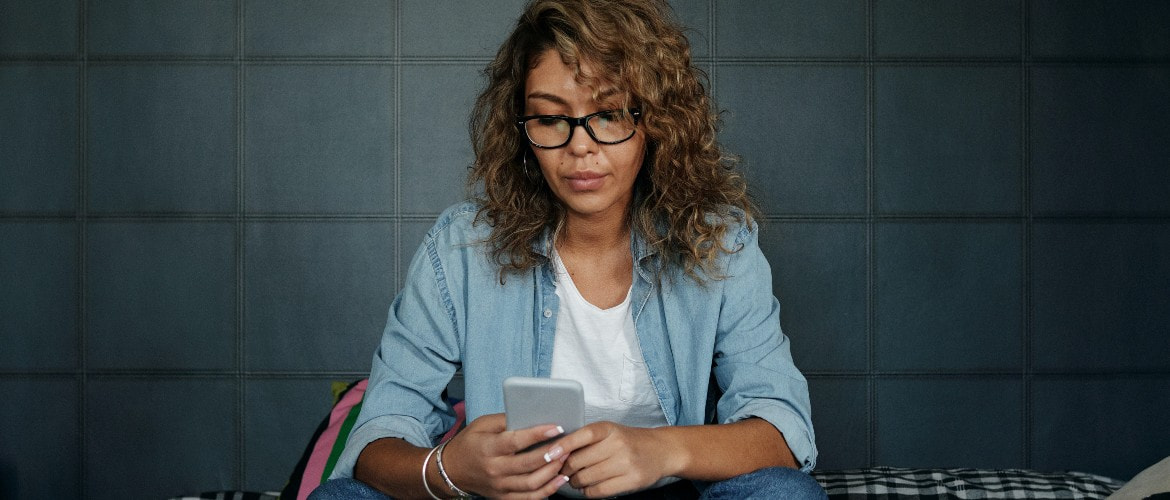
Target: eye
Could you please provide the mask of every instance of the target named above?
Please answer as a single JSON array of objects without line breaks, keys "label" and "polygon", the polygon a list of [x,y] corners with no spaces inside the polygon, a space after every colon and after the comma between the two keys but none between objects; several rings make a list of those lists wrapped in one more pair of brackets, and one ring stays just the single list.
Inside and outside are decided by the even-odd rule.
[{"label": "eye", "polygon": [[558,122],[562,122],[562,120],[558,118],[552,117],[541,117],[536,119],[538,125],[545,127],[549,127],[556,126]]}]

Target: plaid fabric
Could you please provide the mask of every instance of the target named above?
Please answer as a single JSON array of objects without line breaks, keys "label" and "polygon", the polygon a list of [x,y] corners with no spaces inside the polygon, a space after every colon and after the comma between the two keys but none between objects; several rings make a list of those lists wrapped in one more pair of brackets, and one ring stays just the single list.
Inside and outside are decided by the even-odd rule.
[{"label": "plaid fabric", "polygon": [[831,500],[860,499],[881,500],[906,498],[939,499],[1102,499],[1121,487],[1124,483],[1113,479],[1080,472],[1046,473],[1015,469],[916,469],[885,467],[874,467],[865,469],[816,471],[812,474],[826,490]]}]

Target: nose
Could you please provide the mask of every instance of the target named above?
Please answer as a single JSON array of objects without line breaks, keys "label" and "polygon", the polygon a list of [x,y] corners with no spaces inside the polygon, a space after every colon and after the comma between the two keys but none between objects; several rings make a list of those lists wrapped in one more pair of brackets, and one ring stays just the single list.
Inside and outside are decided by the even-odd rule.
[{"label": "nose", "polygon": [[599,145],[588,132],[583,123],[574,128],[568,146],[572,154],[576,156],[585,156],[591,153],[596,152]]}]

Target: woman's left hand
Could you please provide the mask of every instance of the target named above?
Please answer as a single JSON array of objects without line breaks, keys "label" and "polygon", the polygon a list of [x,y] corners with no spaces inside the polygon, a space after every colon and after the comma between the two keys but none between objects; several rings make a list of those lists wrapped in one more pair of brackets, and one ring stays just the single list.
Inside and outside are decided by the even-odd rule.
[{"label": "woman's left hand", "polygon": [[608,421],[589,424],[558,441],[570,455],[560,472],[570,478],[569,484],[591,498],[608,497],[646,488],[662,478],[674,474],[679,468],[677,461],[681,458],[669,441],[657,429],[628,427]]}]

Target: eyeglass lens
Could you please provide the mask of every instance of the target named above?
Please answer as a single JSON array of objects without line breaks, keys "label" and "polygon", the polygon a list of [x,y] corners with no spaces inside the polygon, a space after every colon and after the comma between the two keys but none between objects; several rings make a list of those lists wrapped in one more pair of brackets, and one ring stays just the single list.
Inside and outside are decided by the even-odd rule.
[{"label": "eyeglass lens", "polygon": [[[636,127],[635,119],[631,113],[620,110],[613,110],[594,114],[587,117],[585,125],[590,136],[598,142],[607,143],[615,143],[624,141],[633,135]],[[541,117],[525,121],[525,129],[529,138],[534,144],[544,147],[558,147],[567,143],[570,139],[574,128],[568,119],[563,117]]]}]

